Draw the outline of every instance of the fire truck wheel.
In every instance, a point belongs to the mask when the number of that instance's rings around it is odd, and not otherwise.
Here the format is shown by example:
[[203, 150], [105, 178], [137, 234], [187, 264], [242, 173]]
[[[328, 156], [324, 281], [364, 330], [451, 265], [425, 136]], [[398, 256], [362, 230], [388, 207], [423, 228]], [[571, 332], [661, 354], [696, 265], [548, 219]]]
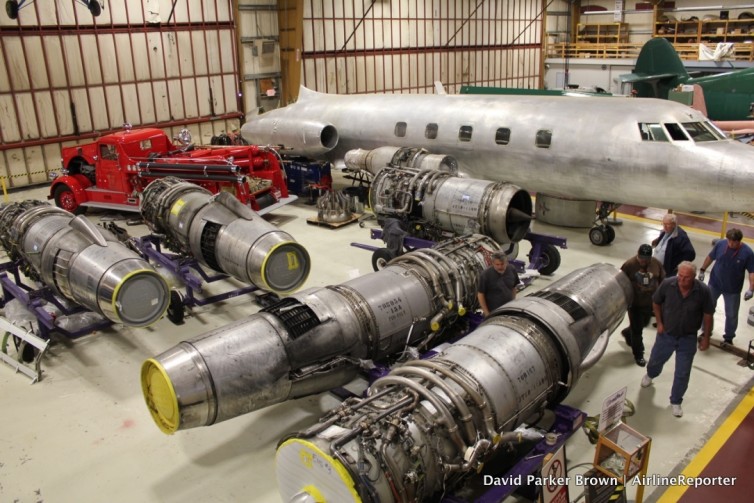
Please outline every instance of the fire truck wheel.
[[59, 185], [54, 192], [54, 200], [57, 206], [76, 215], [85, 214], [86, 208], [79, 205], [71, 189], [66, 185]]

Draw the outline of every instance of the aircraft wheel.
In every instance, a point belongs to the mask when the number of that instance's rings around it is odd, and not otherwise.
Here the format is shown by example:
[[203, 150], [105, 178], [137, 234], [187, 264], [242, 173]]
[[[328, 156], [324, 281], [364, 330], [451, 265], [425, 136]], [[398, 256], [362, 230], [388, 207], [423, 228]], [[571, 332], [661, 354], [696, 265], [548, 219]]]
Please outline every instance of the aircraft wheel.
[[551, 275], [558, 269], [561, 263], [561, 256], [557, 247], [551, 244], [548, 244], [543, 247], [541, 259], [543, 265], [539, 268], [539, 273], [543, 275]]
[[180, 325], [183, 324], [185, 315], [183, 302], [181, 294], [173, 289], [170, 293], [170, 302], [167, 311], [167, 316], [170, 321], [176, 325]]
[[373, 252], [372, 259], [372, 264], [374, 271], [378, 271], [383, 269], [387, 264], [391, 260], [395, 257], [392, 252], [386, 248], [379, 248]]
[[590, 229], [589, 234], [589, 238], [592, 244], [599, 246], [605, 246], [609, 244], [607, 232], [603, 226], [595, 226]]
[[18, 12], [19, 6], [18, 1], [14, 0], [8, 0], [5, 5], [6, 13], [10, 19], [18, 19]]
[[98, 0], [89, 0], [88, 4], [88, 8], [90, 11], [93, 17], [98, 17], [101, 13], [101, 6]]
[[606, 225], [607, 243], [609, 244], [613, 242], [615, 240], [616, 234], [614, 227], [610, 226], [611, 225]]
[[80, 215], [86, 213], [86, 208], [79, 205], [72, 190], [66, 185], [59, 185], [55, 190], [53, 196], [55, 202], [57, 206], [76, 215]]

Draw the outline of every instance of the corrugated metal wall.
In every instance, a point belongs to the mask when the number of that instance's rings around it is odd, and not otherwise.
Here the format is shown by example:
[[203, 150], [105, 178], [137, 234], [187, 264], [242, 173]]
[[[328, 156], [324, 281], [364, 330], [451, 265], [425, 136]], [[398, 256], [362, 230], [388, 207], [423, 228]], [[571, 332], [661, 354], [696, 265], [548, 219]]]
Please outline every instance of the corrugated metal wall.
[[60, 146], [118, 129], [126, 122], [134, 125], [157, 125], [172, 134], [184, 126], [190, 129], [197, 143], [208, 143], [214, 133], [238, 127], [242, 121], [235, 36], [233, 0], [106, 0], [101, 16], [95, 18], [81, 2], [43, 0], [23, 6], [16, 21], [0, 14], [0, 176], [9, 188], [47, 181], [49, 173], [60, 168]]
[[190, 129], [197, 143], [209, 143], [211, 135], [239, 127], [245, 113], [281, 106], [297, 98], [299, 83], [319, 91], [337, 93], [398, 92], [433, 92], [435, 80], [442, 82], [451, 94], [464, 84], [535, 88], [540, 87], [544, 0], [216, 0], [105, 0], [102, 14], [95, 19], [81, 2], [41, 0], [23, 7], [17, 21], [0, 14], [0, 178], [9, 188], [46, 182], [49, 173], [60, 168], [60, 147], [120, 128], [126, 121], [134, 126], [155, 125], [173, 134], [184, 125]]
[[405, 92], [420, 93], [433, 92], [435, 80], [442, 82], [449, 93], [457, 92], [461, 85], [469, 84], [490, 86], [536, 88], [540, 86], [544, 2], [540, 0], [429, 0], [407, 1], [303, 0], [303, 47], [301, 53], [303, 68], [302, 84], [318, 91], [337, 93]]

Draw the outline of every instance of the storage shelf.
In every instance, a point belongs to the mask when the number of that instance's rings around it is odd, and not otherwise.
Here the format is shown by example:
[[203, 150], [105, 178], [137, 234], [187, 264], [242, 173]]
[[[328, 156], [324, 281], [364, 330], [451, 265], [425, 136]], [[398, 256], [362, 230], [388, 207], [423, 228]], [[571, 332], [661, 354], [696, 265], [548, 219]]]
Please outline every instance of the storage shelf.
[[671, 20], [663, 19], [666, 12], [671, 13], [672, 9], [665, 10], [655, 6], [654, 13], [653, 36], [665, 38], [672, 43], [696, 43], [709, 42], [713, 43], [724, 42], [743, 42], [747, 40], [754, 40], [754, 19], [704, 19], [688, 20]]
[[628, 23], [580, 23], [577, 27], [577, 36], [576, 38], [578, 42], [600, 43], [621, 43], [628, 42]]

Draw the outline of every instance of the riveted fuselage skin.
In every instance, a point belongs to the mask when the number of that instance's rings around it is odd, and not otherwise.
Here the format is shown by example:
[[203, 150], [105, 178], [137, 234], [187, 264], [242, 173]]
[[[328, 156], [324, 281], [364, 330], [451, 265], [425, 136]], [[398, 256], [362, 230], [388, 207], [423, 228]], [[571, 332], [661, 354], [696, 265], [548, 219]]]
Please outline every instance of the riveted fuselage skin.
[[[678, 124], [708, 121], [702, 114], [684, 105], [659, 99], [558, 97], [515, 95], [335, 95], [318, 93], [302, 87], [298, 102], [249, 120], [241, 129], [245, 138], [254, 143], [283, 144], [290, 152], [338, 161], [351, 149], [372, 149], [387, 145], [399, 147], [423, 147], [433, 154], [451, 155], [458, 160], [460, 172], [474, 178], [515, 183], [530, 191], [577, 199], [614, 202], [683, 210], [726, 211], [749, 211], [754, 190], [754, 149], [731, 140], [697, 142], [692, 140], [652, 141], [642, 140], [639, 123]], [[311, 136], [305, 145], [284, 132], [298, 121], [319, 121], [324, 140], [314, 151]], [[552, 132], [549, 148], [537, 147], [535, 140], [539, 131]], [[506, 144], [496, 143], [496, 132], [501, 128], [510, 129], [510, 134]], [[459, 134], [462, 128], [471, 134], [467, 141], [460, 141]], [[432, 125], [434, 138], [427, 138], [428, 125]], [[337, 132], [337, 142], [333, 141], [333, 127]]]

